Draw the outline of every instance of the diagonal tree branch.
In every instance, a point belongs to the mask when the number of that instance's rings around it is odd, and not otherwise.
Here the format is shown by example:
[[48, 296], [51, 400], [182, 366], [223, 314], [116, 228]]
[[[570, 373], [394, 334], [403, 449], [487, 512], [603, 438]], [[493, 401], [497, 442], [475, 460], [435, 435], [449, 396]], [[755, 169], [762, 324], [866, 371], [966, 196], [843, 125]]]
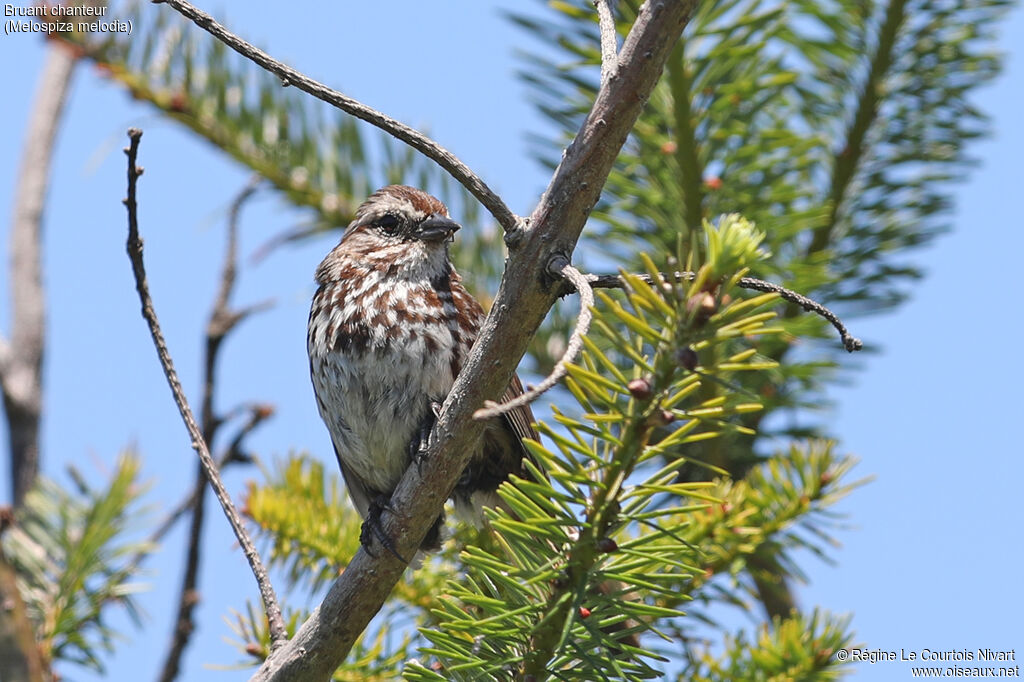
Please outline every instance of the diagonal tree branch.
[[283, 85], [295, 87], [364, 121], [379, 128], [412, 147], [437, 163], [471, 192], [493, 216], [506, 233], [506, 241], [513, 242], [520, 236], [522, 222], [476, 173], [453, 154], [428, 137], [410, 127], [293, 69], [230, 32], [206, 13], [184, 0], [153, 0], [155, 4], [166, 4], [243, 56], [281, 78]]
[[[234, 462], [249, 462], [250, 460], [241, 447], [246, 437], [274, 413], [273, 407], [265, 404], [251, 404], [250, 408], [250, 418], [238, 431], [227, 448], [222, 452], [217, 462], [217, 471], [223, 471], [225, 467]], [[148, 546], [158, 545], [179, 520], [192, 509], [206, 482], [205, 476], [199, 485], [186, 495], [168, 512], [157, 526], [150, 534], [144, 544]], [[125, 571], [131, 572], [141, 565], [152, 553], [145, 551], [139, 551], [132, 557]]]
[[54, 43], [49, 47], [30, 115], [18, 177], [10, 236], [10, 276], [12, 303], [11, 337], [9, 342], [0, 339], [0, 381], [8, 426], [13, 504], [19, 506], [39, 471], [39, 434], [42, 404], [42, 367], [45, 343], [45, 298], [43, 288], [41, 258], [42, 224], [52, 156], [59, 124], [76, 61], [70, 50]]
[[172, 361], [156, 315], [148, 288], [137, 221], [136, 182], [143, 169], [136, 165], [138, 146], [143, 131], [133, 128], [128, 131], [130, 146], [124, 150], [128, 159], [128, 193], [124, 202], [127, 208], [129, 228], [126, 248], [131, 262], [142, 309], [142, 314], [147, 323], [162, 366], [176, 404], [204, 468], [205, 473], [250, 565], [257, 582], [268, 620], [273, 647], [278, 645], [287, 638], [280, 607], [264, 566], [217, 471], [216, 466], [186, 398]]
[[[486, 400], [503, 393], [531, 338], [557, 296], [547, 265], [557, 253], [569, 260], [589, 214], [597, 200], [611, 167], [658, 79], [668, 55], [696, 5], [696, 0], [652, 0], [645, 4], [619, 54], [619, 78], [611, 79], [600, 89], [592, 109], [577, 136], [566, 152], [519, 242], [513, 245], [501, 286], [479, 338], [445, 402], [430, 440], [432, 444], [422, 467], [409, 467], [392, 498], [393, 512], [384, 515], [383, 524], [399, 555], [413, 556], [432, 521], [436, 519], [462, 471], [484, 424], [472, 419], [472, 412]], [[377, 612], [407, 566], [389, 553], [379, 551], [376, 559], [361, 549], [293, 639], [269, 656], [253, 680], [327, 680], [348, 653], [354, 641]]]

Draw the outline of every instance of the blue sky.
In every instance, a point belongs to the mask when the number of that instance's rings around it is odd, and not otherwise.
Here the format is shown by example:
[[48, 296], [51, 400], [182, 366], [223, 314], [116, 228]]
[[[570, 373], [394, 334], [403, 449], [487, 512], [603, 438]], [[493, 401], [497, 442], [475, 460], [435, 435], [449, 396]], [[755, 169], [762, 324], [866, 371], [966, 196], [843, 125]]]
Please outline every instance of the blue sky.
[[[891, 315], [851, 321], [854, 333], [884, 350], [861, 360], [864, 370], [829, 394], [836, 404], [827, 419], [843, 450], [862, 458], [856, 473], [877, 478], [841, 504], [851, 528], [842, 532], [833, 567], [809, 556], [803, 564], [811, 583], [798, 591], [800, 604], [854, 614], [853, 627], [864, 645], [887, 650], [1024, 649], [1020, 482], [1024, 475], [1019, 438], [1012, 436], [1022, 375], [1015, 346], [1022, 330], [1013, 288], [1024, 243], [1019, 216], [1022, 85], [1024, 73], [1024, 16], [1016, 9], [1003, 28], [999, 44], [1007, 53], [1005, 74], [974, 99], [993, 119], [993, 136], [972, 146], [980, 164], [955, 191], [954, 230], [916, 257], [928, 273], [909, 302]], [[125, 249], [123, 132], [131, 125], [143, 127], [140, 217], [153, 296], [178, 369], [194, 401], [198, 395], [201, 335], [216, 284], [226, 205], [246, 181], [246, 173], [215, 150], [141, 106], [85, 65], [79, 67], [57, 150], [45, 226], [45, 271], [50, 305], [43, 446], [45, 473], [59, 477], [69, 461], [98, 478], [125, 446], [141, 451], [155, 515], [177, 502], [192, 481], [193, 457], [138, 311]], [[526, 101], [513, 52], [525, 39], [498, 15], [518, 3], [447, 2], [337, 3], [259, 2], [203, 6], [226, 11], [231, 26], [293, 66], [414, 126], [422, 126], [472, 167], [519, 213], [529, 212], [549, 177], [527, 157], [524, 136], [547, 126]], [[304, 340], [313, 269], [333, 242], [332, 237], [281, 251], [260, 265], [244, 267], [235, 301], [240, 305], [274, 297], [276, 308], [245, 323], [224, 347], [219, 399], [222, 410], [249, 399], [274, 402], [279, 413], [249, 443], [267, 461], [303, 449], [333, 460], [309, 387]], [[241, 680], [248, 674], [214, 672], [203, 666], [236, 661], [222, 617], [257, 595], [246, 565], [217, 509], [210, 509], [198, 620], [201, 628], [185, 658], [186, 680]], [[164, 656], [181, 566], [182, 529], [176, 530], [149, 568], [154, 589], [142, 597], [148, 625], [109, 660], [110, 679], [150, 679]], [[8, 95], [0, 113], [0, 206], [10, 207], [25, 123], [44, 51], [43, 40], [20, 34], [0, 37], [0, 54]], [[300, 215], [266, 193], [244, 209], [242, 253], [297, 222]], [[907, 663], [854, 665], [852, 679], [909, 679]], [[7, 260], [0, 262], [0, 330], [9, 330]], [[258, 472], [234, 470], [225, 481], [237, 495]], [[95, 679], [75, 668], [64, 669], [70, 679]], [[6, 243], [9, 220], [2, 220], [0, 238]], [[154, 4], [149, 13], [170, 11]]]

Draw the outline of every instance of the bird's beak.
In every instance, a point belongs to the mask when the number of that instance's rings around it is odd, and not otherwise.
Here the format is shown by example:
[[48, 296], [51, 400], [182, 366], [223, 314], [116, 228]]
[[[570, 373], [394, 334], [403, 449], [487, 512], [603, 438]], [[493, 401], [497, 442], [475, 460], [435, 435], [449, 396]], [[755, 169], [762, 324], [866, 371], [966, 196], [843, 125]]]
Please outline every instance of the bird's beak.
[[454, 233], [462, 227], [457, 223], [449, 218], [437, 214], [433, 214], [427, 218], [415, 229], [414, 234], [416, 238], [426, 241], [452, 241]]

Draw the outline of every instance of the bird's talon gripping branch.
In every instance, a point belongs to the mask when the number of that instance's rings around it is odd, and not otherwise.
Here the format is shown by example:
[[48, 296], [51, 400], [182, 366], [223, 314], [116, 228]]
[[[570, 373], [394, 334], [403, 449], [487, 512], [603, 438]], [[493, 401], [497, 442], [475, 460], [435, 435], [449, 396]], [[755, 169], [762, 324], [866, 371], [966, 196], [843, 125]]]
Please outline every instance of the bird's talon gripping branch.
[[367, 515], [361, 528], [359, 541], [363, 548], [372, 556], [378, 556], [372, 551], [373, 537], [377, 539], [383, 547], [400, 561], [404, 563], [409, 563], [397, 550], [394, 543], [385, 531], [381, 522], [382, 513], [386, 510], [392, 513], [393, 509], [389, 497], [382, 495], [371, 500]]

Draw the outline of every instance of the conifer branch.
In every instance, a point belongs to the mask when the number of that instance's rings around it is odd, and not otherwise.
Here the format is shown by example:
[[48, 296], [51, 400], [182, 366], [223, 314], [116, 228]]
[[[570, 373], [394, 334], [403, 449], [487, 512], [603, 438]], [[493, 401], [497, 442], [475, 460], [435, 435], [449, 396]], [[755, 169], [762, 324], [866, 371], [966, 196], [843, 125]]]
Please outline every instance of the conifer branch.
[[704, 168], [701, 158], [700, 140], [696, 127], [692, 89], [693, 85], [687, 69], [684, 44], [681, 40], [675, 47], [666, 67], [666, 74], [670, 93], [673, 99], [672, 111], [675, 137], [673, 153], [679, 172], [679, 179], [685, 211], [686, 226], [691, 230], [699, 231], [704, 215], [705, 194], [703, 182]]
[[[578, 318], [565, 351], [550, 374], [538, 384], [511, 400], [501, 403], [489, 400], [473, 414], [474, 419], [488, 419], [503, 415], [520, 406], [532, 402], [555, 385], [567, 374], [567, 365], [573, 361], [583, 346], [582, 337], [588, 332], [592, 317], [591, 308], [594, 304], [593, 288], [626, 288], [628, 283], [619, 275], [584, 275], [572, 266], [563, 256], [553, 258], [548, 271], [563, 278], [564, 294], [574, 291], [579, 292], [581, 300]], [[805, 311], [815, 313], [830, 322], [839, 333], [844, 347], [849, 353], [861, 350], [863, 346], [861, 340], [851, 335], [839, 317], [825, 306], [803, 295], [781, 286], [757, 278], [741, 277], [736, 284], [740, 287], [767, 293], [774, 293], [783, 299], [801, 306]], [[674, 272], [671, 277], [676, 281], [692, 281], [697, 275], [692, 272]], [[647, 284], [657, 284], [649, 274], [637, 274], [639, 278]], [[661, 274], [662, 281], [669, 280], [669, 275]]]
[[859, 96], [856, 112], [849, 125], [842, 149], [835, 150], [829, 196], [829, 216], [827, 222], [816, 228], [806, 252], [810, 255], [829, 247], [850, 187], [856, 175], [865, 154], [868, 135], [879, 114], [879, 105], [883, 92], [883, 82], [894, 61], [894, 52], [900, 29], [907, 17], [907, 0], [889, 0], [884, 20], [880, 27], [876, 48], [872, 56], [870, 69]]

